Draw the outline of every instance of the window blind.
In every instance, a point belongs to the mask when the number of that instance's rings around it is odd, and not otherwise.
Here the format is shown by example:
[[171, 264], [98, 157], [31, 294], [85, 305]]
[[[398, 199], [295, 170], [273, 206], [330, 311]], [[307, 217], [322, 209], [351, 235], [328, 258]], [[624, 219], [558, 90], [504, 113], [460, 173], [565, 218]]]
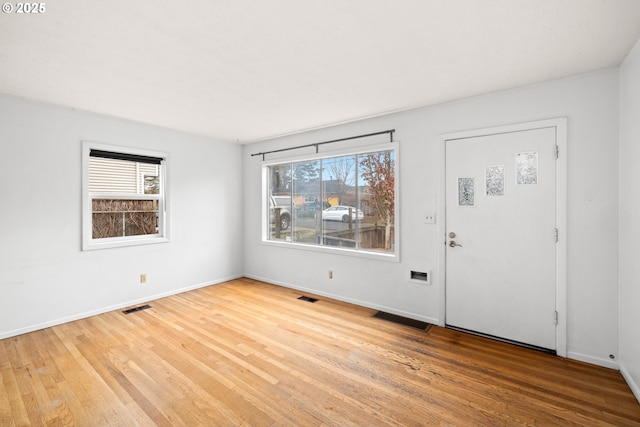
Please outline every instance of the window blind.
[[130, 161], [149, 164], [160, 165], [164, 159], [156, 157], [125, 153], [91, 149], [90, 152], [90, 157], [104, 158], [109, 159], [125, 160]]

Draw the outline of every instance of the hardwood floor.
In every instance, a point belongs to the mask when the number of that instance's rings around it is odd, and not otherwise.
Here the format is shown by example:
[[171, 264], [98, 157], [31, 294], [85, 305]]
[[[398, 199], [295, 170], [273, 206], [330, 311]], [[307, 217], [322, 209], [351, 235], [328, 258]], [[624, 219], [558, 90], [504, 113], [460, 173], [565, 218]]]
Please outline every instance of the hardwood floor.
[[421, 426], [425, 425], [494, 426], [536, 425], [541, 426], [640, 426], [640, 407], [619, 372], [524, 349], [438, 327], [421, 331], [372, 317], [375, 311], [320, 297], [316, 304], [298, 300], [300, 292], [247, 279], [242, 279], [150, 302], [152, 308], [126, 315], [116, 311], [0, 341], [0, 426], [179, 426]]

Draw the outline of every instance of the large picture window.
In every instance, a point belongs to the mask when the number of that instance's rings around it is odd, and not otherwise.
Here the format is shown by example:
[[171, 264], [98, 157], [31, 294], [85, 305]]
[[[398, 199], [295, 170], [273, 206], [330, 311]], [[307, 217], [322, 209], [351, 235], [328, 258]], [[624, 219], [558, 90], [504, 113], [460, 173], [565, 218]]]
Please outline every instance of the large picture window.
[[167, 241], [166, 210], [166, 153], [151, 152], [99, 144], [83, 143], [83, 250], [163, 242]]
[[340, 248], [363, 252], [391, 255], [396, 253], [396, 169], [395, 149], [384, 150], [299, 161], [265, 165], [266, 189], [266, 240], [331, 248]]

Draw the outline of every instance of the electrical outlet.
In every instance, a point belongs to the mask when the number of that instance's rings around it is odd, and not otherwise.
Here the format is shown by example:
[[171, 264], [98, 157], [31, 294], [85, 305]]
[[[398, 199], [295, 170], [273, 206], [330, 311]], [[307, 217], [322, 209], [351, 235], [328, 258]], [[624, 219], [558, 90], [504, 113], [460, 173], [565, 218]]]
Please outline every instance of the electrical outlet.
[[147, 281], [147, 275], [146, 273], [142, 273], [141, 275], [140, 273], [140, 283], [146, 283]]
[[331, 279], [333, 278], [333, 272], [334, 271], [330, 270], [328, 272], [328, 278]]

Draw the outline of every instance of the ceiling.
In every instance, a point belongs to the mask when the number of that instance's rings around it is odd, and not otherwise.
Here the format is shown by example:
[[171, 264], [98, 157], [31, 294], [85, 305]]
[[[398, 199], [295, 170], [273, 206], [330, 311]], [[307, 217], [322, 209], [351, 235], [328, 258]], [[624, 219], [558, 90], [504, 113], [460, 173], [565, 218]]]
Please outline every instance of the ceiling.
[[193, 0], [186, 2], [159, 0], [54, 0], [45, 2], [44, 14], [0, 13], [0, 92], [240, 143], [246, 143], [350, 121], [569, 76], [618, 65], [640, 37], [640, 0]]

